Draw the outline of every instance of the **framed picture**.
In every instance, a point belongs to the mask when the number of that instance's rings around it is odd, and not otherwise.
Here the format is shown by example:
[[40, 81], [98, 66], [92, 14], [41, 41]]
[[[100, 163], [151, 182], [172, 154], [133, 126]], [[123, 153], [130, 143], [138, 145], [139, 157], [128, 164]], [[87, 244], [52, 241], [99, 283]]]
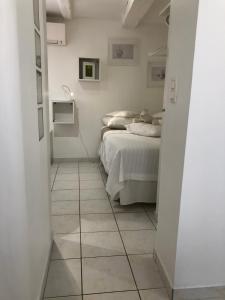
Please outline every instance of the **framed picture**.
[[38, 29], [40, 29], [40, 25], [39, 14], [39, 0], [33, 0], [33, 9], [34, 19], [34, 23]]
[[157, 61], [152, 61], [148, 63], [147, 72], [147, 87], [151, 88], [152, 87], [163, 87], [165, 82], [166, 68], [166, 64], [165, 60], [163, 61], [159, 61], [155, 60]]
[[37, 93], [37, 104], [42, 104], [43, 102], [42, 87], [42, 75], [40, 71], [36, 70], [36, 77]]
[[35, 46], [36, 62], [36, 66], [39, 68], [41, 68], [41, 39], [39, 34], [35, 29]]
[[44, 136], [44, 123], [43, 112], [43, 108], [41, 107], [39, 108], [38, 109], [38, 121], [39, 137], [39, 142]]
[[139, 40], [135, 39], [111, 39], [110, 38], [108, 48], [109, 46], [108, 53], [108, 62], [110, 65], [123, 66], [128, 66], [137, 65], [139, 61]]
[[83, 62], [83, 79], [89, 79], [94, 80], [95, 78], [95, 63], [93, 62]]

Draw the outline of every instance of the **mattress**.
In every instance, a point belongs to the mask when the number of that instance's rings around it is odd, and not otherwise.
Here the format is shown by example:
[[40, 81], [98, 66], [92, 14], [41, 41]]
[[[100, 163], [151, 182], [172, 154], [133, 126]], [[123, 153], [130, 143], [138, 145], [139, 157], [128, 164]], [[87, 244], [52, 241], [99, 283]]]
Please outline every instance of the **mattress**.
[[159, 150], [160, 148], [160, 138], [146, 137], [135, 135], [123, 130], [112, 130], [104, 133], [102, 142], [100, 148], [100, 158], [108, 175], [106, 186], [106, 190], [113, 200], [124, 187], [126, 182], [131, 180], [138, 181], [143, 181], [156, 182], [158, 177]]

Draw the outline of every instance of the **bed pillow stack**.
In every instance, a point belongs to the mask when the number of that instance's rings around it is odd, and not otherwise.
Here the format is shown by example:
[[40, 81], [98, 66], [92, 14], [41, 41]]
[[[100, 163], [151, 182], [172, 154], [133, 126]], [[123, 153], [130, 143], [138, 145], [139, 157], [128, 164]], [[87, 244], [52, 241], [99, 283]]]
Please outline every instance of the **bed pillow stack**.
[[129, 132], [133, 134], [149, 137], [160, 137], [161, 135], [161, 127], [160, 125], [156, 125], [144, 123], [133, 123], [126, 126], [126, 127]]
[[106, 114], [104, 118], [102, 120], [104, 125], [107, 126], [112, 129], [126, 129], [126, 125], [139, 121], [140, 123], [140, 114], [136, 112], [132, 111], [122, 110], [124, 111], [116, 111]]

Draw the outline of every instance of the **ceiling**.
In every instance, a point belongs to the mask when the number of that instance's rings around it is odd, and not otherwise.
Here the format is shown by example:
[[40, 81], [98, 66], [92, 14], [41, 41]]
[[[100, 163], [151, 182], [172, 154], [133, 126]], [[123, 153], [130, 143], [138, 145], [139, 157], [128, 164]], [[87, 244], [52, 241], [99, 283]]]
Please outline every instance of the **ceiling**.
[[[123, 14], [128, 0], [71, 0], [70, 3], [71, 3], [72, 13], [73, 18], [89, 18], [106, 19], [121, 20]], [[46, 4], [47, 14], [50, 17], [61, 17], [61, 15], [59, 7], [58, 0], [46, 0]]]
[[[122, 20], [122, 17], [125, 11], [126, 5], [129, 0], [70, 0], [72, 13], [72, 18], [88, 18], [103, 19], [118, 20]], [[148, 23], [160, 23], [164, 22], [163, 18], [159, 17], [159, 13], [165, 6], [170, 0], [155, 0], [151, 8], [147, 13], [141, 22]], [[46, 0], [47, 17], [52, 18], [62, 18], [59, 6], [59, 2], [64, 0]]]
[[160, 17], [159, 18], [159, 14], [162, 10], [170, 1], [171, 0], [155, 0], [151, 8], [147, 13], [144, 18], [143, 21], [143, 23], [160, 23], [165, 22], [164, 18]]

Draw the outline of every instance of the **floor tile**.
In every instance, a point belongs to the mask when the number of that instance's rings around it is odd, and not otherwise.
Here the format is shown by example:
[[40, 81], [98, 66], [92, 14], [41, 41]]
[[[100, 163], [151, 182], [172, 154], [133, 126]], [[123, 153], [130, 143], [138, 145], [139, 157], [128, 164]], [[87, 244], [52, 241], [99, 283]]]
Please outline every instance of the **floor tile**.
[[116, 231], [118, 230], [114, 219], [113, 214], [88, 214], [86, 215], [82, 215], [81, 220], [81, 231], [84, 232], [90, 232], [109, 231]]
[[82, 233], [81, 237], [82, 243], [82, 253], [83, 257], [89, 257], [106, 256], [121, 255], [125, 255], [125, 253], [123, 245], [120, 236], [118, 232], [98, 232], [94, 233]]
[[78, 233], [80, 229], [79, 222], [79, 216], [77, 215], [64, 215], [60, 216], [52, 216], [52, 224], [53, 232], [56, 233]]
[[163, 283], [160, 276], [156, 263], [155, 263], [152, 255], [129, 255], [129, 258], [134, 275], [138, 288], [141, 289], [160, 288], [164, 287]]
[[76, 258], [80, 258], [80, 234], [59, 234], [54, 236], [54, 240], [53, 245], [51, 259], [63, 259]]
[[156, 206], [154, 205], [149, 204], [148, 206], [146, 203], [145, 208], [145, 210], [147, 214], [151, 220], [155, 227], [157, 227], [157, 221], [156, 210]]
[[62, 162], [58, 164], [58, 167], [61, 168], [78, 168], [78, 163], [76, 162]]
[[146, 214], [147, 213], [117, 213], [115, 214], [118, 224], [120, 230], [133, 230], [150, 229], [154, 229], [154, 226], [149, 219]]
[[225, 299], [224, 294], [222, 298], [221, 296], [222, 296], [221, 292], [221, 288], [217, 287], [207, 287], [203, 288], [194, 288], [174, 290], [174, 299], [177, 300], [196, 300], [204, 299], [211, 300], [215, 299], [220, 300], [220, 298]]
[[77, 174], [71, 173], [73, 174], [58, 174], [56, 175], [56, 179], [57, 181], [61, 180], [59, 181], [66, 180], [71, 180], [78, 181], [79, 177], [79, 175]]
[[102, 180], [102, 178], [100, 174], [101, 173], [81, 173], [80, 175], [80, 179], [81, 181], [92, 180]]
[[79, 214], [79, 201], [53, 201], [51, 207], [51, 214], [54, 215], [58, 215], [75, 214]]
[[69, 260], [59, 260], [51, 261], [48, 275], [46, 287], [45, 292], [45, 297], [52, 297], [72, 295], [81, 295], [81, 265], [79, 259], [71, 259]]
[[53, 187], [53, 190], [61, 190], [74, 189], [78, 189], [79, 187], [79, 182], [74, 180], [56, 180]]
[[78, 168], [58, 168], [57, 172], [57, 176], [59, 174], [78, 174]]
[[74, 189], [76, 190], [64, 190], [52, 191], [51, 194], [52, 201], [60, 201], [64, 200], [68, 201], [79, 200], [79, 189]]
[[167, 295], [166, 289], [151, 289], [149, 290], [141, 290], [139, 291], [141, 296], [141, 300], [169, 300], [168, 293]]
[[93, 200], [104, 199], [108, 199], [105, 189], [82, 189], [80, 192], [80, 199], [81, 201], [86, 200]]
[[80, 296], [71, 296], [67, 297], [63, 297], [57, 298], [59, 297], [55, 298], [56, 297], [52, 298], [53, 297], [49, 298], [44, 298], [44, 300], [82, 300], [82, 297]]
[[119, 201], [115, 201], [114, 200], [110, 201], [113, 208], [113, 211], [117, 213], [122, 212], [120, 213], [125, 212], [123, 213], [130, 212], [144, 212], [144, 210], [143, 206], [138, 204], [128, 205], [120, 205]]
[[83, 289], [85, 294], [108, 292], [128, 290], [134, 290], [136, 289], [135, 285], [129, 265], [126, 257], [122, 256], [115, 256], [111, 257], [86, 258], [82, 259], [83, 269]]
[[88, 167], [81, 167], [80, 169], [79, 167], [79, 172], [80, 174], [84, 174], [86, 173], [90, 174], [93, 173], [91, 174], [95, 173], [100, 174], [100, 172], [98, 168], [96, 167], [90, 167], [92, 168]]
[[88, 200], [86, 201], [82, 201], [80, 205], [81, 205], [81, 214], [98, 213], [112, 213], [112, 209], [108, 200]]
[[103, 181], [101, 180], [84, 180], [86, 181], [81, 181], [80, 184], [80, 189], [95, 189], [95, 188], [97, 189], [102, 188], [103, 190], [104, 186]]
[[49, 298], [44, 298], [44, 300], [82, 300], [82, 296], [70, 296], [68, 297], [63, 297], [57, 298], [59, 297], [55, 298], [56, 297], [52, 298], [53, 297]]
[[151, 230], [140, 230], [136, 231], [121, 231], [121, 234], [126, 250], [128, 254], [140, 254], [153, 253], [155, 240], [155, 231]]
[[128, 291], [126, 292], [121, 292], [107, 293], [99, 294], [89, 295], [85, 295], [83, 299], [86, 300], [139, 300], [139, 296], [137, 291]]

